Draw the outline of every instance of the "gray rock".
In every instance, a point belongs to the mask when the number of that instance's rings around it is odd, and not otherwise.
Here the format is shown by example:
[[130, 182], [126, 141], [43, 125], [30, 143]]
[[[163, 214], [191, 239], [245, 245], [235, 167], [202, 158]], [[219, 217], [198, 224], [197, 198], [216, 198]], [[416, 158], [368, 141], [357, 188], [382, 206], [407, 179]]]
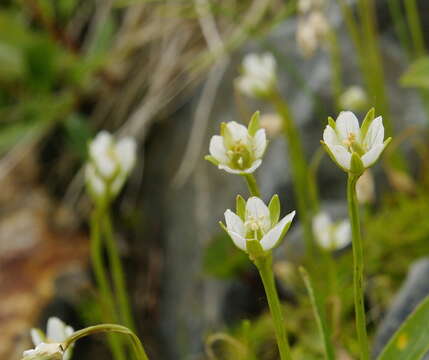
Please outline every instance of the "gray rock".
[[[376, 335], [373, 350], [374, 358], [380, 353], [391, 337], [407, 317], [424, 298], [429, 295], [429, 258], [424, 258], [411, 265], [409, 272], [405, 281], [398, 293], [395, 297], [391, 306], [380, 325]], [[429, 360], [429, 352], [424, 358], [424, 360]]]

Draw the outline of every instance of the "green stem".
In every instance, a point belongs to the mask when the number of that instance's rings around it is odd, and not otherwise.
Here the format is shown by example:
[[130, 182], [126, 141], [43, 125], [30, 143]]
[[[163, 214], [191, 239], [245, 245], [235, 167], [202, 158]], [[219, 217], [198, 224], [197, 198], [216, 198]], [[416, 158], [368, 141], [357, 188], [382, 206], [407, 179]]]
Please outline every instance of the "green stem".
[[[93, 269], [96, 280], [99, 289], [103, 312], [102, 310], [104, 321], [118, 321], [116, 314], [112, 291], [111, 291], [104, 265], [102, 257], [102, 244], [99, 223], [99, 219], [96, 212], [91, 217], [91, 254]], [[126, 360], [121, 343], [116, 336], [112, 335], [109, 338], [109, 344], [113, 355], [116, 360]]]
[[363, 268], [364, 264], [363, 259], [363, 250], [360, 227], [359, 212], [356, 191], [356, 184], [358, 177], [349, 174], [347, 188], [348, 207], [350, 220], [352, 229], [352, 239], [354, 263], [354, 296], [356, 319], [356, 327], [360, 351], [360, 360], [368, 360], [369, 358], [368, 341], [367, 336], [364, 303], [364, 289]]
[[409, 43], [410, 43], [406, 26], [403, 15], [403, 11], [401, 7], [401, 0], [388, 0], [388, 5], [390, 14], [393, 20], [395, 31], [403, 49], [405, 50], [408, 55], [412, 52], [411, 51]]
[[424, 37], [422, 32], [422, 28], [417, 5], [416, 0], [405, 0], [404, 2], [406, 14], [407, 19], [409, 27], [414, 50], [416, 57], [420, 57], [424, 55], [426, 51], [425, 50]]
[[291, 115], [288, 105], [281, 97], [278, 91], [274, 91], [271, 96], [270, 99], [283, 119], [283, 130], [288, 146], [290, 156], [290, 160], [292, 169], [291, 174], [294, 187], [294, 192], [297, 203], [298, 211], [303, 225], [305, 242], [309, 256], [313, 253], [313, 235], [311, 225], [311, 217], [312, 209], [310, 205], [310, 199], [308, 199], [309, 180], [308, 175], [308, 170], [300, 135]]
[[246, 180], [250, 194], [251, 194], [251, 196], [261, 197], [260, 191], [256, 180], [253, 174], [246, 174], [242, 176], [244, 176]]
[[136, 329], [131, 310], [130, 303], [127, 292], [124, 273], [116, 241], [115, 240], [113, 232], [111, 218], [108, 210], [107, 209], [103, 215], [104, 234], [106, 246], [111, 266], [112, 276], [115, 289], [117, 294], [119, 307], [121, 318], [126, 326], [134, 331]]
[[275, 284], [274, 275], [272, 269], [272, 255], [267, 256], [255, 259], [254, 262], [258, 269], [262, 280], [275, 328], [277, 342], [281, 360], [291, 360], [292, 358], [288, 341], [286, 329], [281, 307]]
[[133, 332], [127, 328], [123, 326], [114, 324], [103, 324], [99, 325], [88, 327], [75, 332], [64, 342], [63, 346], [65, 351], [71, 344], [84, 337], [95, 334], [100, 333], [117, 333], [124, 334], [129, 336], [133, 346], [137, 360], [148, 360], [148, 357], [141, 342], [137, 336]]

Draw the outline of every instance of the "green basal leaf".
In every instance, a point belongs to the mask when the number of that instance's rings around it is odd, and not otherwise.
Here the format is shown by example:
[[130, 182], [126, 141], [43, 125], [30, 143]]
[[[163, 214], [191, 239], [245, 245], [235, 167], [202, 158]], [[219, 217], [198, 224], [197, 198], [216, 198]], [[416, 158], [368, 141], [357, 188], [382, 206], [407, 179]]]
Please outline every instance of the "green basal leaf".
[[259, 129], [260, 127], [260, 112], [258, 111], [256, 111], [252, 116], [248, 126], [248, 131], [250, 136], [254, 136]]
[[320, 299], [315, 291], [313, 286], [312, 281], [307, 271], [301, 266], [299, 269], [304, 282], [307, 289], [314, 314], [320, 334], [324, 343], [325, 357], [328, 360], [335, 360], [335, 354], [333, 345], [331, 340], [331, 336], [324, 311], [324, 307], [322, 304]]
[[370, 125], [374, 119], [375, 117], [375, 109], [373, 106], [367, 113], [362, 123], [361, 130], [361, 134], [362, 138], [364, 138], [367, 132]]
[[413, 87], [429, 89], [429, 56], [425, 56], [417, 60], [409, 66], [407, 70], [400, 79], [400, 84], [405, 87]]
[[428, 325], [429, 321], [429, 297], [426, 297], [414, 311], [405, 321], [393, 336], [380, 355], [378, 356], [377, 360], [420, 360], [429, 351], [429, 329]]
[[268, 206], [270, 213], [271, 222], [272, 226], [273, 226], [278, 223], [280, 215], [280, 210], [281, 210], [279, 198], [277, 194], [275, 194], [271, 199]]
[[242, 196], [241, 195], [237, 195], [236, 200], [236, 212], [239, 217], [244, 221], [245, 217], [245, 214], [246, 202]]

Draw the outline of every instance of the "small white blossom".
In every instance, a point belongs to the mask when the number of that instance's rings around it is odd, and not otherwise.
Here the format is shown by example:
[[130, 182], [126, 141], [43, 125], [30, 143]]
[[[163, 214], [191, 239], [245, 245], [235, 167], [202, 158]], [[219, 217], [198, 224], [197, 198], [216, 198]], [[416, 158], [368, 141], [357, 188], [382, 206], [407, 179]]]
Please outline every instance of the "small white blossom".
[[348, 111], [341, 112], [335, 122], [331, 119], [325, 129], [323, 135], [323, 141], [322, 143], [330, 156], [344, 171], [352, 173], [356, 175], [361, 175], [365, 169], [373, 165], [377, 160], [391, 139], [390, 137], [384, 142], [384, 129], [381, 116], [374, 119], [373, 110], [369, 111], [360, 129], [358, 119], [352, 112]]
[[[39, 329], [32, 329], [30, 334], [31, 334], [32, 341], [36, 349], [24, 352], [24, 356], [27, 355], [37, 354], [37, 351], [46, 351], [50, 349], [55, 353], [55, 349], [62, 349], [60, 345], [70, 336], [74, 333], [74, 329], [63, 322], [63, 321], [56, 317], [49, 317], [47, 324], [47, 329], [46, 334]], [[70, 346], [64, 354], [63, 353], [61, 359], [66, 360], [70, 360], [72, 351], [72, 346]]]
[[259, 129], [259, 113], [255, 113], [250, 122], [248, 128], [234, 121], [221, 124], [221, 135], [216, 135], [211, 138], [209, 149], [210, 154], [205, 158], [210, 161], [221, 169], [233, 174], [248, 174], [253, 172], [261, 165], [263, 156], [267, 146], [265, 129]]
[[315, 236], [317, 242], [319, 246], [327, 250], [336, 250], [341, 249], [347, 246], [351, 241], [351, 229], [349, 220], [345, 220], [337, 222], [333, 222], [329, 215], [325, 212], [321, 212], [314, 217], [312, 222], [313, 232]]
[[265, 53], [260, 55], [256, 54], [250, 54], [245, 56], [242, 65], [242, 75], [236, 79], [236, 84], [239, 90], [246, 95], [253, 97], [262, 97], [268, 95], [274, 88], [276, 84], [276, 61], [272, 54], [268, 53]]
[[368, 102], [368, 98], [364, 90], [359, 86], [351, 86], [345, 90], [343, 94], [340, 96], [339, 103], [342, 109], [350, 109], [354, 111], [359, 111], [367, 107]]
[[34, 349], [24, 351], [22, 360], [64, 360], [64, 354], [62, 346], [60, 343], [41, 343]]
[[[225, 229], [237, 247], [242, 250], [247, 252], [247, 242], [253, 240], [257, 240], [264, 251], [269, 251], [279, 245], [288, 230], [295, 215], [295, 211], [291, 212], [279, 221], [280, 207], [277, 195], [270, 201], [270, 208], [266, 206], [260, 198], [256, 197], [250, 197], [245, 204], [243, 197], [237, 197], [237, 214], [228, 209], [224, 214], [226, 223]], [[271, 205], [272, 201], [276, 203], [275, 206]]]
[[98, 198], [103, 198], [107, 196], [114, 196], [120, 191], [127, 177], [133, 168], [136, 160], [136, 143], [134, 139], [130, 138], [123, 138], [116, 142], [111, 134], [105, 131], [101, 131], [89, 145], [89, 160], [86, 166], [85, 171], [86, 181], [91, 193]]
[[325, 16], [321, 10], [315, 10], [306, 15], [301, 16], [298, 22], [296, 37], [297, 44], [304, 56], [311, 57], [328, 34], [329, 29], [329, 25], [327, 20]]

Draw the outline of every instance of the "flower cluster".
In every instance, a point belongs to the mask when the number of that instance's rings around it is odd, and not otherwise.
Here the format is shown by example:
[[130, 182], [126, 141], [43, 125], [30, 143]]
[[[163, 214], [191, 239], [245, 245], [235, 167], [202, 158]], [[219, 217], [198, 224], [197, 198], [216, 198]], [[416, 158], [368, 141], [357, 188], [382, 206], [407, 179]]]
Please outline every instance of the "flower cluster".
[[86, 182], [90, 193], [95, 200], [104, 199], [110, 199], [119, 193], [127, 177], [133, 168], [136, 160], [136, 144], [133, 138], [124, 138], [116, 142], [111, 134], [105, 131], [101, 131], [89, 145], [89, 160], [86, 166], [85, 171]]
[[351, 243], [351, 228], [350, 223], [348, 219], [336, 222], [332, 221], [331, 217], [325, 212], [319, 212], [313, 219], [312, 225], [315, 238], [319, 246], [327, 250], [338, 250], [344, 248]]
[[322, 5], [321, 1], [313, 0], [299, 0], [298, 7], [300, 15], [298, 21], [296, 37], [297, 43], [304, 56], [311, 57], [318, 48], [320, 43], [326, 36], [329, 30], [329, 24], [322, 10]]
[[65, 351], [63, 349], [62, 343], [74, 333], [74, 329], [66, 324], [57, 317], [48, 318], [46, 335], [41, 329], [31, 329], [31, 336], [35, 349], [28, 350], [23, 353], [23, 360], [68, 360], [71, 358], [72, 350], [72, 345]]
[[249, 174], [255, 171], [261, 165], [263, 156], [267, 146], [267, 142], [265, 129], [259, 129], [259, 113], [255, 113], [250, 122], [248, 128], [234, 121], [221, 124], [221, 135], [216, 135], [211, 138], [209, 149], [210, 153], [205, 158], [221, 169], [233, 174]]
[[329, 123], [324, 130], [322, 143], [330, 156], [344, 171], [359, 176], [368, 168], [375, 163], [391, 139], [391, 137], [384, 141], [384, 129], [381, 116], [374, 119], [374, 111], [372, 108], [368, 113], [360, 128], [358, 118], [350, 111], [341, 112], [336, 121], [329, 117]]
[[236, 204], [236, 214], [229, 209], [224, 213], [226, 226], [221, 223], [221, 225], [231, 238], [236, 246], [243, 251], [248, 252], [248, 246], [249, 242], [258, 242], [263, 251], [269, 251], [278, 246], [288, 230], [295, 215], [295, 211], [288, 214], [279, 221], [280, 211], [280, 204], [277, 194], [271, 199], [268, 208], [262, 200], [257, 197], [251, 197], [246, 201], [240, 196], [237, 197]]
[[267, 96], [272, 92], [276, 85], [276, 61], [272, 54], [268, 53], [265, 53], [260, 55], [256, 54], [250, 54], [245, 57], [242, 64], [242, 75], [236, 79], [236, 87], [244, 94], [251, 97], [263, 97]]

